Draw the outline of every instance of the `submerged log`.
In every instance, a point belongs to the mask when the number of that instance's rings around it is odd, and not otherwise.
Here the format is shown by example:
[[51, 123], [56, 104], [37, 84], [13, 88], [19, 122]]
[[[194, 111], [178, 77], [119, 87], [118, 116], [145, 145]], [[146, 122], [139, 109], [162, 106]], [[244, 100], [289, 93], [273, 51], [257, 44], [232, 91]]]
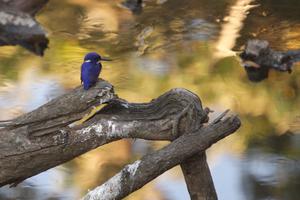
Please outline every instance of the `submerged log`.
[[38, 11], [44, 7], [44, 5], [50, 0], [0, 0], [0, 7], [5, 6], [12, 8], [15, 10], [26, 13], [31, 14], [29, 15], [34, 16]]
[[22, 0], [14, 0], [8, 1], [0, 0], [0, 45], [19, 45], [38, 55], [43, 55], [45, 50], [48, 45], [48, 40], [46, 36], [46, 33], [39, 23], [35, 20], [34, 16], [38, 10], [40, 10], [47, 2], [47, 0], [32, 0], [28, 1]]
[[[199, 182], [203, 181], [204, 191], [199, 191], [199, 186], [191, 186], [195, 181], [187, 181], [190, 194], [202, 193], [191, 199], [204, 199], [208, 194], [213, 199], [217, 199], [205, 157], [205, 149], [214, 143], [238, 129], [240, 125], [239, 119], [234, 116], [218, 122], [203, 126], [203, 123], [207, 122], [209, 109], [203, 109], [200, 99], [190, 91], [183, 89], [173, 89], [148, 103], [129, 103], [114, 94], [113, 85], [101, 79], [97, 84], [88, 91], [84, 91], [82, 87], [78, 87], [69, 93], [55, 99], [35, 110], [10, 121], [3, 122], [0, 131], [0, 186], [8, 184], [17, 184], [25, 179], [70, 160], [90, 150], [110, 142], [124, 138], [138, 138], [150, 140], [171, 140], [171, 146], [158, 151], [157, 155], [164, 156], [145, 155], [148, 164], [152, 157], [161, 159], [154, 168], [161, 168], [156, 173], [148, 172], [149, 177], [143, 180], [137, 185], [123, 192], [122, 197], [137, 189], [168, 169], [178, 164], [182, 164], [187, 180], [191, 179], [190, 175], [194, 170]], [[84, 116], [93, 106], [106, 103], [106, 106], [90, 119], [81, 125], [73, 127], [73, 122]], [[186, 163], [200, 163], [202, 167], [193, 169]], [[177, 148], [177, 151], [171, 150]]]
[[249, 40], [246, 44], [244, 51], [239, 55], [242, 60], [242, 64], [247, 72], [248, 78], [252, 81], [260, 81], [267, 78], [270, 69], [274, 69], [278, 71], [291, 73], [293, 64], [300, 61], [300, 50], [282, 51], [278, 51], [271, 49], [268, 41], [262, 40], [253, 40]]

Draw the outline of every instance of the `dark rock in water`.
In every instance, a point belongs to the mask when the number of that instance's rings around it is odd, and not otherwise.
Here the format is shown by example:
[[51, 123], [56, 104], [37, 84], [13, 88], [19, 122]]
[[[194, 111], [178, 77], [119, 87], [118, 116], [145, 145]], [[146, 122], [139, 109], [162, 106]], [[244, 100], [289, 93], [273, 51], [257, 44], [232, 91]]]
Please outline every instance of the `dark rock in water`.
[[123, 6], [123, 7], [128, 9], [131, 10], [132, 13], [137, 15], [140, 14], [141, 14], [143, 6], [142, 5], [142, 0], [125, 0], [125, 1], [120, 4]]
[[274, 69], [283, 72], [287, 72], [291, 73], [292, 69], [293, 63], [299, 61], [296, 59], [300, 56], [300, 51], [295, 50], [295, 51], [282, 52], [271, 49], [268, 42], [263, 40], [249, 40], [246, 45], [245, 49], [240, 55], [241, 60], [244, 67], [247, 73], [249, 80], [257, 82], [265, 79], [268, 77], [268, 73], [270, 69]]
[[258, 82], [263, 80], [267, 78], [268, 78], [269, 68], [264, 66], [259, 68], [251, 67], [245, 67], [246, 72], [249, 80], [254, 82]]
[[47, 0], [0, 0], [0, 8], [2, 8], [2, 4], [7, 7], [12, 8], [15, 10], [29, 14], [33, 16], [42, 8], [44, 7], [44, 5], [49, 1]]
[[[11, 3], [15, 2], [17, 1], [7, 1], [15, 7], [10, 7], [5, 4], [0, 0], [0, 45], [19, 45], [38, 55], [42, 56], [44, 54], [44, 50], [48, 47], [48, 40], [46, 36], [46, 33], [40, 25], [34, 18], [33, 15], [36, 13], [38, 6], [35, 7], [30, 10], [29, 7], [21, 7], [20, 5], [26, 5], [20, 3], [19, 7]], [[31, 11], [28, 13], [22, 12], [22, 8], [25, 11]], [[18, 3], [24, 2], [23, 0]]]

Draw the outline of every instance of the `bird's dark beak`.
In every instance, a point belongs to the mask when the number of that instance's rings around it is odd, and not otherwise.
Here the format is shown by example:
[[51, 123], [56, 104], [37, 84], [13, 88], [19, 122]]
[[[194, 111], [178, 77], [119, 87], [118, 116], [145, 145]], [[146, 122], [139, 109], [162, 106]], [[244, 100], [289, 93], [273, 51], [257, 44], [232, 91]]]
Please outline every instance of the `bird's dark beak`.
[[113, 61], [113, 60], [109, 58], [101, 57], [101, 61]]

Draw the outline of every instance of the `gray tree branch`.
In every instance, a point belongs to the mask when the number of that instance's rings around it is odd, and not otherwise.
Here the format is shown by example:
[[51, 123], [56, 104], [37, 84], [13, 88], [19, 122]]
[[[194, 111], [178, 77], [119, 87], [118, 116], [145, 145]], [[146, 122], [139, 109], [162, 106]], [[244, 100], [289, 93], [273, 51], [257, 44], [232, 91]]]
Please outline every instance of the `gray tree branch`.
[[[204, 151], [219, 140], [229, 135], [237, 130], [240, 126], [240, 121], [237, 116], [232, 116], [219, 121], [219, 122], [205, 126], [198, 130], [192, 133], [183, 135], [165, 147], [151, 154], [145, 156], [140, 160], [136, 161], [132, 164], [126, 166], [117, 174], [100, 186], [89, 192], [83, 199], [86, 200], [114, 200], [121, 199], [145, 185], [147, 183], [166, 171], [179, 164], [184, 162], [192, 156]], [[203, 199], [212, 199], [212, 197], [202, 196]]]
[[[4, 128], [0, 129], [0, 186], [16, 183], [41, 172], [70, 160], [90, 150], [107, 143], [123, 138], [139, 138], [153, 140], [172, 140], [178, 137], [178, 133], [184, 132], [185, 129], [196, 122], [203, 122], [207, 117], [207, 113], [203, 111], [200, 100], [195, 94], [183, 89], [174, 89], [154, 100], [149, 103], [139, 104], [132, 104], [119, 99], [114, 93], [112, 85], [104, 81], [99, 81], [97, 85], [88, 91], [84, 91], [81, 87], [77, 88], [69, 93], [55, 99], [35, 110], [10, 121], [2, 123]], [[79, 119], [88, 112], [92, 106], [106, 102], [110, 103], [93, 117], [81, 126], [71, 128], [67, 126]], [[178, 115], [189, 105], [190, 114], [195, 122], [188, 121], [183, 118], [180, 124], [178, 124]]]
[[[27, 178], [70, 160], [94, 148], [122, 138], [138, 138], [150, 140], [176, 140], [156, 154], [161, 156], [161, 152], [169, 151], [163, 159], [151, 154], [144, 157], [141, 162], [142, 164], [144, 158], [158, 158], [158, 166], [163, 166], [163, 170], [153, 174], [145, 174], [146, 179], [141, 179], [138, 185], [129, 189], [124, 186], [125, 190], [116, 197], [123, 196], [137, 189], [166, 170], [180, 163], [182, 167], [190, 194], [192, 199], [217, 199], [204, 151], [213, 143], [236, 130], [240, 124], [238, 117], [232, 117], [223, 121], [219, 120], [203, 128], [203, 123], [208, 121], [209, 108], [203, 109], [201, 102], [197, 95], [185, 89], [173, 89], [148, 103], [129, 103], [121, 99], [114, 93], [113, 85], [101, 79], [98, 84], [86, 92], [80, 86], [69, 93], [57, 98], [29, 113], [23, 115], [13, 120], [0, 122], [0, 144], [0, 186], [8, 184], [17, 184]], [[97, 114], [80, 126], [73, 126], [73, 122], [81, 118], [95, 106], [101, 104], [107, 104]], [[171, 150], [182, 147], [186, 149], [185, 155]], [[212, 132], [216, 134], [209, 135], [206, 142], [202, 143], [207, 134]], [[190, 147], [180, 146], [182, 142], [192, 142], [193, 144], [184, 144]], [[199, 144], [194, 134], [202, 138]], [[161, 164], [164, 160], [168, 165]], [[194, 140], [186, 139], [181, 138], [194, 138]], [[200, 151], [198, 145], [202, 146]], [[178, 140], [180, 145], [176, 145]], [[152, 163], [146, 159], [147, 163]]]

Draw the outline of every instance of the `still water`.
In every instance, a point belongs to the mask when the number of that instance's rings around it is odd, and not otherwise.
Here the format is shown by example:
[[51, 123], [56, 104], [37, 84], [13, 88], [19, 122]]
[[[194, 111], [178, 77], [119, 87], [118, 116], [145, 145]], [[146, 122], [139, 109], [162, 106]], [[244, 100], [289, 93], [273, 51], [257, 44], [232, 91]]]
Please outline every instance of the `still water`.
[[[239, 115], [242, 121], [242, 126], [238, 132], [211, 147], [208, 151], [208, 160], [219, 199], [241, 200], [246, 199], [299, 199], [300, 173], [300, 65], [295, 65], [292, 74], [271, 71], [268, 79], [258, 83], [253, 83], [249, 81], [235, 54], [250, 37], [268, 40], [273, 48], [279, 50], [300, 49], [300, 0], [294, 0], [188, 0], [146, 0], [140, 8], [127, 9], [121, 1], [97, 0], [84, 1], [76, 0], [59, 1], [51, 0], [38, 15], [37, 20], [47, 29], [50, 45], [42, 58], [32, 54], [21, 47], [0, 47], [0, 120], [9, 119], [34, 109], [55, 97], [64, 93], [80, 84], [80, 67], [84, 54], [90, 51], [96, 51], [104, 56], [115, 58], [114, 62], [104, 64], [101, 76], [115, 85], [115, 89], [119, 96], [133, 102], [146, 102], [175, 87], [186, 88], [198, 94], [205, 105], [216, 111], [214, 115], [228, 108]], [[124, 140], [107, 145], [85, 154], [74, 160], [29, 179], [12, 189], [0, 188], [0, 199], [77, 199], [93, 188], [109, 178], [124, 166], [154, 149], [160, 148], [166, 143]], [[175, 167], [125, 199], [185, 200], [189, 198], [180, 169]], [[127, 5], [135, 1], [127, 1]]]

